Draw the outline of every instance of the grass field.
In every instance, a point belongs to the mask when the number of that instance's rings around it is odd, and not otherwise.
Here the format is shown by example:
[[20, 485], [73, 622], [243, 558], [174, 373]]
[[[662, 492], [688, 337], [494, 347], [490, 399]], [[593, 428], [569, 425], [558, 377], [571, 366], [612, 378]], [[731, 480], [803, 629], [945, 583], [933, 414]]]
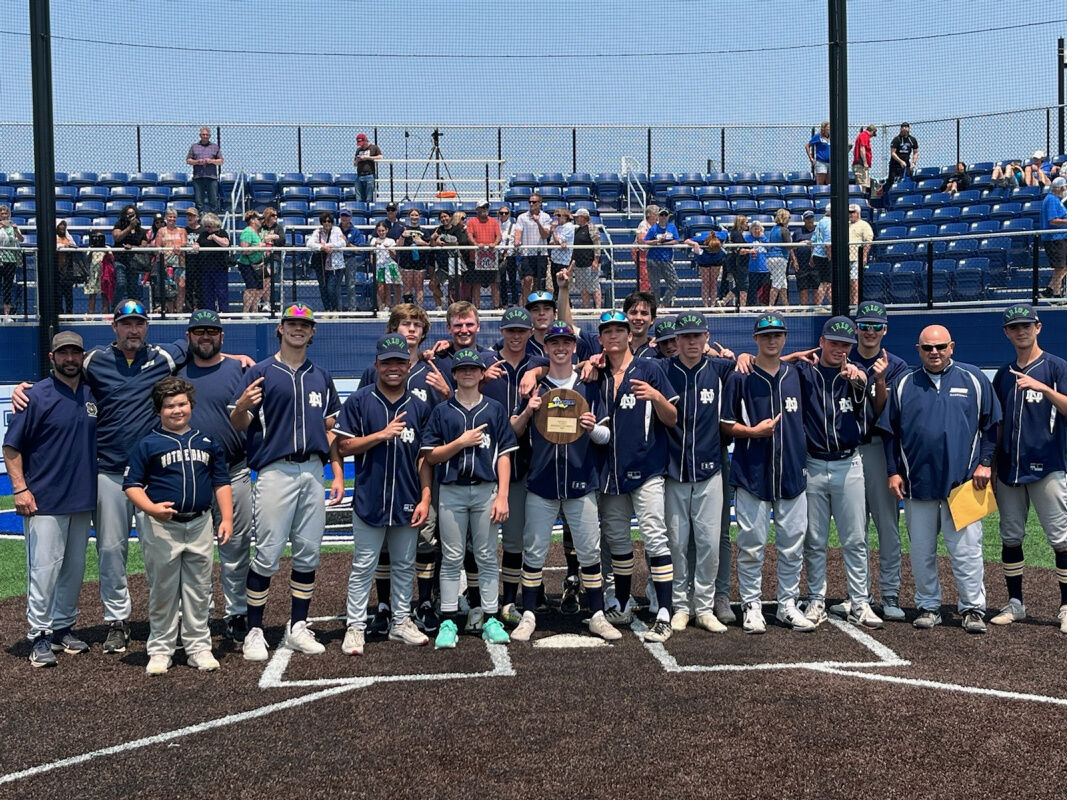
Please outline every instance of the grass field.
[[[24, 594], [26, 585], [25, 549], [22, 540], [0, 540], [0, 599]], [[1054, 555], [1037, 520], [1036, 515], [1031, 512], [1027, 525], [1027, 534], [1024, 544], [1027, 566], [1054, 567]], [[999, 563], [1001, 556], [1001, 544], [998, 531], [999, 516], [995, 513], [984, 521], [984, 555], [987, 562]], [[128, 574], [142, 574], [144, 569], [139, 543], [131, 541], [128, 565]], [[85, 576], [85, 581], [96, 581], [98, 576], [95, 547], [90, 546], [88, 551]], [[878, 549], [877, 537], [872, 524], [869, 534], [870, 547], [874, 550]], [[903, 549], [907, 553], [909, 544], [902, 516], [901, 532]], [[832, 524], [831, 528], [830, 547], [839, 547], [839, 542]], [[324, 551], [341, 551], [351, 549], [344, 545], [324, 547]], [[947, 556], [947, 550], [939, 543], [939, 555]], [[731, 532], [732, 538], [736, 539], [737, 530], [735, 525]], [[987, 580], [999, 576], [987, 575]]]

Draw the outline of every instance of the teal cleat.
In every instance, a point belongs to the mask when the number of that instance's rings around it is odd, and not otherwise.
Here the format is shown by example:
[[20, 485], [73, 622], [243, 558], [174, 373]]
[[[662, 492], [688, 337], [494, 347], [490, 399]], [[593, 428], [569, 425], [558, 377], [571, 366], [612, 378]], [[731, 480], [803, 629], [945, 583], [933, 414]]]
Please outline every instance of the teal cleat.
[[495, 617], [490, 616], [485, 619], [482, 631], [482, 639], [492, 644], [507, 644], [510, 640], [509, 635], [505, 630], [503, 624]]
[[457, 647], [458, 629], [454, 621], [450, 620], [446, 620], [440, 623], [437, 635], [434, 644], [435, 649], [453, 649]]

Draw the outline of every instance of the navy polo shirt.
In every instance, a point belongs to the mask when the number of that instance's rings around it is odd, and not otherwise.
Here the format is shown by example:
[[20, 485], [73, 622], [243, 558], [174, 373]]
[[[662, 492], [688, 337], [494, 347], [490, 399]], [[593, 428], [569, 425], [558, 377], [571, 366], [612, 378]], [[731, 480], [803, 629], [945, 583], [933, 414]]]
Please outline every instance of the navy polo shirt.
[[772, 435], [764, 438], [736, 438], [730, 472], [730, 485], [744, 489], [762, 500], [792, 499], [806, 490], [806, 450], [802, 406], [802, 389], [798, 371], [791, 365], [781, 362], [777, 374], [771, 375], [754, 364], [750, 374], [744, 375], [735, 371], [727, 381], [721, 413], [722, 422], [753, 426], [761, 421], [782, 415]]
[[485, 424], [480, 445], [463, 449], [446, 461], [435, 466], [439, 484], [469, 485], [497, 480], [497, 461], [499, 457], [516, 451], [518, 446], [514, 432], [510, 424], [510, 415], [500, 403], [483, 395], [480, 402], [470, 409], [466, 408], [453, 397], [433, 409], [423, 436], [422, 450], [427, 450], [449, 443], [467, 431]]
[[403, 413], [405, 426], [402, 433], [355, 456], [355, 473], [353, 511], [364, 523], [373, 527], [401, 526], [409, 527], [416, 505], [421, 501], [421, 486], [418, 467], [422, 438], [430, 413], [430, 407], [407, 391], [394, 403], [390, 402], [373, 384], [360, 388], [345, 400], [333, 430], [338, 437], [363, 437], [382, 430], [399, 414]]
[[225, 455], [220, 444], [199, 430], [190, 429], [180, 435], [159, 427], [152, 431], [135, 446], [124, 474], [123, 489], [141, 487], [154, 503], [171, 502], [176, 513], [197, 513], [211, 509], [215, 487], [230, 485]]
[[30, 402], [25, 411], [12, 415], [3, 444], [20, 452], [25, 480], [34, 496], [39, 515], [57, 516], [95, 510], [97, 498], [97, 483], [96, 479], [98, 410], [86, 381], [79, 381], [77, 389], [73, 391], [59, 379], [49, 375], [28, 390]]
[[723, 391], [727, 380], [737, 364], [728, 359], [704, 357], [691, 369], [676, 356], [665, 361], [668, 379], [678, 395], [678, 423], [668, 430], [669, 476], [677, 481], [696, 482], [708, 479], [721, 470], [722, 445], [719, 424]]
[[[881, 356], [880, 350], [875, 356], [868, 358], [861, 355], [856, 347], [852, 349], [849, 360], [866, 370], [868, 376], [867, 397], [863, 416], [861, 420], [862, 438], [862, 444], [869, 444], [875, 436], [880, 438], [880, 432], [876, 430], [877, 414], [875, 406], [875, 388], [874, 381], [871, 376], [873, 365]], [[908, 364], [898, 356], [887, 352], [889, 365], [885, 374], [885, 379], [887, 387], [901, 374], [909, 369]]]
[[177, 374], [191, 383], [196, 388], [195, 401], [189, 425], [209, 436], [223, 448], [228, 466], [232, 466], [245, 460], [247, 431], [236, 432], [229, 418], [230, 404], [244, 389], [244, 371], [238, 361], [224, 357], [218, 364], [207, 367], [199, 367], [190, 359]]
[[807, 452], [816, 458], [855, 449], [862, 441], [862, 425], [866, 395], [865, 389], [856, 389], [841, 373], [840, 368], [815, 365], [802, 361], [795, 365], [801, 379], [804, 428], [807, 440]]
[[1023, 390], [1018, 387], [1016, 377], [1010, 370], [1026, 374], [1060, 393], [1067, 392], [1067, 361], [1045, 352], [1039, 358], [1024, 368], [1013, 362], [1001, 367], [994, 376], [993, 387], [1002, 407], [1003, 415], [1000, 443], [997, 452], [997, 478], [1007, 484], [1016, 485], [1036, 482], [1052, 472], [1066, 470], [1065, 453], [1067, 449], [1067, 427], [1062, 416], [1042, 393], [1032, 390]]
[[187, 342], [183, 339], [167, 345], [146, 345], [137, 352], [132, 362], [128, 364], [121, 350], [113, 344], [94, 348], [86, 353], [82, 371], [98, 404], [98, 467], [101, 472], [122, 473], [134, 445], [160, 422], [150, 400], [152, 389], [156, 382], [175, 373], [187, 358]]
[[[420, 360], [410, 367], [406, 380], [406, 388], [417, 398], [433, 407], [443, 399], [437, 390], [430, 386], [427, 381], [428, 376], [434, 371], [428, 363]], [[376, 384], [378, 376], [375, 363], [364, 370], [360, 379], [360, 387]]]
[[258, 363], [245, 373], [243, 387], [234, 396], [234, 405], [245, 388], [258, 378], [264, 377], [262, 402], [252, 410], [253, 417], [248, 430], [248, 464], [257, 471], [277, 460], [289, 457], [317, 456], [324, 462], [328, 459], [329, 447], [324, 420], [337, 416], [340, 409], [339, 397], [330, 374], [307, 360], [295, 371], [273, 356]]

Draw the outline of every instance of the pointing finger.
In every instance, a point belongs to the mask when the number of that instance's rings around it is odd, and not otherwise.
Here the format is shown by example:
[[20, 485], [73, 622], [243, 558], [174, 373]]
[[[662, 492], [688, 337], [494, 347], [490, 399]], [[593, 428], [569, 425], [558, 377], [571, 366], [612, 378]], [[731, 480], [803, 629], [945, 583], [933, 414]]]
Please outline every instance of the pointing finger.
[[773, 425], [777, 425], [781, 418], [781, 412], [780, 412], [772, 419], [772, 423]]

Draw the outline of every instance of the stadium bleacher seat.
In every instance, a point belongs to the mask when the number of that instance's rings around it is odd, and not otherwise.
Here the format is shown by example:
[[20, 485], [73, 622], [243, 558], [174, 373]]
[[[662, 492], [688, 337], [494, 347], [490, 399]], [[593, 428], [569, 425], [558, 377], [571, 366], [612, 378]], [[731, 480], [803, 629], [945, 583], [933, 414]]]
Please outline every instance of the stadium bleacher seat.
[[994, 204], [1004, 199], [1007, 195], [1007, 190], [997, 187], [992, 188], [981, 190], [980, 202], [988, 204]]
[[[882, 246], [879, 257], [891, 262], [896, 262], [914, 256], [918, 245], [906, 242], [896, 242]], [[877, 241], [874, 246], [878, 249]]]
[[320, 185], [314, 186], [311, 188], [313, 201], [319, 201], [319, 200], [339, 202], [341, 198], [341, 193], [338, 188], [331, 184], [329, 185]]
[[952, 195], [945, 192], [936, 191], [924, 194], [923, 205], [926, 207], [938, 207], [951, 204], [952, 200]]
[[997, 220], [989, 219], [984, 219], [970, 223], [969, 233], [975, 234], [980, 233], [994, 233], [1000, 230], [1000, 224]]
[[701, 202], [705, 211], [710, 214], [723, 213], [728, 213], [731, 209], [729, 201], [722, 198], [713, 198]]
[[916, 190], [923, 193], [935, 192], [939, 191], [942, 181], [938, 178], [916, 180]]
[[172, 194], [171, 187], [163, 185], [144, 187], [141, 192], [141, 200], [166, 201], [170, 199]]
[[724, 195], [727, 199], [732, 200], [740, 198], [750, 198], [752, 195], [752, 187], [747, 185], [734, 185], [727, 187], [724, 191]]
[[706, 186], [705, 176], [703, 174], [694, 172], [686, 172], [677, 174], [677, 182], [681, 185], [688, 186], [694, 188]]
[[108, 188], [96, 185], [78, 187], [78, 200], [98, 200], [103, 201], [108, 198]]
[[342, 188], [354, 186], [358, 179], [357, 173], [335, 173], [333, 176], [333, 183], [334, 185]]
[[160, 174], [158, 178], [158, 183], [163, 186], [172, 187], [190, 184], [190, 177], [188, 173], [182, 172], [169, 172]]
[[569, 187], [584, 187], [591, 191], [595, 185], [593, 178], [589, 173], [581, 172], [574, 172], [566, 177], [566, 185]]
[[958, 239], [949, 242], [947, 246], [941, 254], [947, 257], [952, 257], [958, 259], [965, 258], [973, 255], [977, 246], [975, 239]]
[[913, 208], [906, 211], [903, 220], [906, 224], [912, 225], [930, 221], [933, 213], [932, 209], [926, 208]]
[[803, 214], [804, 211], [810, 210], [814, 210], [814, 205], [810, 199], [806, 198], [793, 198], [785, 200], [786, 207], [790, 212], [792, 214]]
[[282, 188], [280, 196], [282, 201], [293, 200], [299, 200], [310, 201], [312, 194], [311, 189], [302, 185], [287, 185]]
[[762, 184], [775, 185], [782, 185], [786, 184], [786, 173], [782, 172], [762, 172], [759, 177]]
[[674, 210], [677, 205], [680, 201], [692, 201], [700, 204], [692, 187], [673, 185], [666, 189], [663, 198], [668, 209]]
[[141, 192], [140, 187], [132, 185], [122, 185], [120, 186], [112, 186], [108, 196], [108, 200], [126, 200], [129, 202], [136, 202], [140, 197]]
[[590, 184], [576, 184], [566, 186], [563, 191], [564, 200], [570, 203], [591, 203], [595, 200]]
[[942, 206], [934, 209], [932, 217], [933, 221], [954, 221], [960, 219], [961, 215], [961, 208], [957, 206]]
[[878, 237], [882, 239], [901, 239], [907, 237], [907, 229], [905, 226], [897, 225], [888, 225], [890, 226], [881, 227], [878, 231]]
[[663, 196], [669, 188], [677, 186], [678, 182], [674, 173], [653, 173], [650, 177], [653, 193], [657, 196]]
[[538, 178], [532, 173], [515, 173], [510, 180], [510, 187], [527, 186], [533, 188], [539, 184]]
[[773, 216], [778, 209], [786, 208], [785, 201], [778, 197], [767, 197], [769, 198], [757, 200], [760, 212]]
[[706, 183], [710, 186], [714, 186], [727, 187], [733, 184], [732, 176], [724, 172], [709, 172], [706, 176]]
[[[333, 177], [332, 173], [318, 172], [306, 173], [304, 176], [304, 185], [314, 188], [333, 187]], [[252, 180], [253, 188], [256, 189], [256, 184], [263, 182], [258, 180]], [[276, 178], [271, 182], [272, 186], [278, 182]]]
[[539, 185], [543, 187], [548, 186], [556, 187], [562, 190], [563, 187], [566, 186], [566, 181], [562, 173], [558, 172], [547, 172], [540, 175]]
[[[195, 189], [191, 186], [178, 186], [171, 189], [170, 202], [177, 202], [179, 201], [188, 202], [188, 205], [192, 205], [192, 201], [195, 196]], [[142, 197], [144, 196], [142, 191]]]
[[923, 199], [922, 195], [916, 194], [902, 194], [890, 199], [892, 209], [905, 211], [911, 209], [916, 209], [922, 205]]
[[57, 186], [55, 189], [55, 195], [57, 200], [71, 201], [72, 202], [77, 199], [77, 188], [70, 186]]
[[990, 210], [990, 206], [981, 204], [974, 204], [961, 207], [960, 218], [961, 220], [970, 222], [984, 220], [989, 214]]
[[701, 186], [699, 187], [694, 187], [694, 192], [697, 198], [702, 201], [715, 198], [719, 199], [724, 198], [724, 194], [723, 187], [719, 186]]
[[104, 210], [106, 214], [118, 216], [124, 207], [129, 204], [127, 200], [116, 199], [118, 200], [109, 200], [105, 202]]
[[92, 216], [102, 216], [105, 212], [105, 205], [103, 201], [92, 200], [90, 201], [76, 201], [74, 209], [75, 213], [79, 215]]
[[563, 197], [563, 192], [560, 186], [550, 185], [552, 186], [540, 186], [538, 189], [538, 193], [546, 203], [551, 200], [554, 201], [562, 201]]
[[731, 210], [736, 213], [743, 213], [751, 216], [759, 211], [759, 206], [757, 202], [751, 198], [739, 197], [736, 199], [729, 201]]
[[137, 172], [130, 175], [127, 181], [128, 184], [142, 187], [149, 186], [154, 186], [158, 183], [159, 177], [157, 173], [153, 172]]
[[68, 200], [57, 200], [55, 204], [55, 212], [57, 217], [70, 217], [73, 213], [73, 202]]
[[794, 171], [786, 173], [785, 179], [788, 184], [814, 185], [814, 178], [811, 172], [807, 171]]
[[284, 193], [285, 188], [294, 187], [304, 187], [304, 174], [297, 172], [285, 172], [277, 175], [276, 183]]
[[890, 209], [892, 210], [883, 211], [878, 217], [878, 222], [884, 224], [892, 223], [896, 224], [903, 223], [906, 211], [902, 209]]
[[1021, 203], [1013, 202], [998, 203], [992, 206], [990, 212], [990, 217], [995, 219], [1000, 218], [1009, 218], [1018, 216], [1021, 212], [1022, 207]]
[[1043, 193], [1043, 188], [1039, 186], [1023, 186], [1012, 189], [1009, 196], [1010, 200], [1020, 202], [1041, 197]]
[[1036, 222], [1038, 222], [1040, 218], [1042, 202], [1041, 200], [1028, 200], [1022, 203], [1021, 215], [1031, 218]]
[[921, 302], [921, 294], [920, 277], [917, 272], [895, 269], [887, 277], [887, 291], [890, 302], [897, 303], [916, 303]]
[[970, 189], [958, 192], [952, 197], [951, 202], [954, 205], [964, 206], [979, 203], [981, 194], [977, 189]]
[[746, 171], [742, 172], [733, 173], [733, 181], [735, 185], [742, 186], [755, 186], [761, 183], [760, 175], [755, 172]]
[[129, 181], [129, 177], [127, 173], [121, 172], [107, 172], [99, 174], [97, 184], [110, 187], [126, 185]]
[[161, 213], [165, 211], [167, 206], [167, 202], [162, 200], [142, 200], [138, 207], [143, 214], [150, 214]]
[[937, 236], [953, 236], [966, 235], [969, 231], [969, 224], [962, 222], [952, 222], [939, 225], [937, 231]]

